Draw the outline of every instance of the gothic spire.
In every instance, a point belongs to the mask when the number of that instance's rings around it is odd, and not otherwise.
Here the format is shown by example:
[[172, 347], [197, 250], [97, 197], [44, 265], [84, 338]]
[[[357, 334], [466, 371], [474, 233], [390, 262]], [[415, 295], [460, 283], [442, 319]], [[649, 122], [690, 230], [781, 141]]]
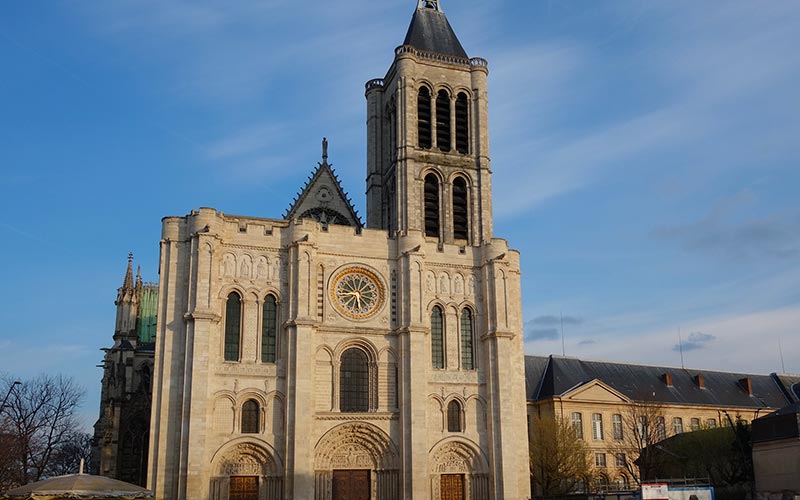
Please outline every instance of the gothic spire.
[[128, 260], [126, 273], [122, 287], [124, 289], [132, 289], [134, 286], [132, 268], [133, 257], [133, 253], [131, 251], [128, 256]]

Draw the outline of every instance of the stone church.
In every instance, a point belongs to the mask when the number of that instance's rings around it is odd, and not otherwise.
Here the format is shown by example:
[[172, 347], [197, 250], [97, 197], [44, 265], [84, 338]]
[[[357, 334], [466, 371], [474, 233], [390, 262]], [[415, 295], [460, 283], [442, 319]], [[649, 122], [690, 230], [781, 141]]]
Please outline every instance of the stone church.
[[366, 83], [367, 119], [366, 228], [328, 162], [327, 143], [323, 141], [322, 160], [282, 219], [232, 215], [204, 207], [183, 216], [163, 218], [154, 342], [137, 344], [143, 311], [134, 284], [125, 283], [116, 302], [127, 322], [116, 326], [115, 346], [106, 355], [103, 402], [95, 436], [101, 473], [120, 473], [125, 429], [118, 416], [130, 413], [139, 386], [153, 384], [149, 432], [137, 438], [136, 447], [147, 442], [146, 481], [158, 499], [261, 500], [286, 499], [523, 500], [530, 496], [520, 284], [519, 254], [493, 235], [486, 60], [468, 57], [436, 0], [419, 0], [403, 44], [397, 48], [385, 77]]

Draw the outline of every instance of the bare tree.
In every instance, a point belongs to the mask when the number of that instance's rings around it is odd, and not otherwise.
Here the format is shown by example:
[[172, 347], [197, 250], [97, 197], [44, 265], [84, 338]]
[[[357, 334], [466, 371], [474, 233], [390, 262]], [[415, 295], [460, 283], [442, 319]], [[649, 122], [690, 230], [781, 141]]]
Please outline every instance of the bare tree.
[[72, 432], [66, 439], [54, 452], [48, 465], [46, 473], [47, 476], [56, 476], [68, 474], [74, 474], [79, 472], [81, 460], [84, 460], [84, 470], [91, 470], [92, 434], [83, 432]]
[[577, 434], [573, 426], [568, 422], [562, 419], [550, 416], [535, 420], [530, 452], [530, 459], [531, 475], [535, 484], [540, 490], [540, 494], [545, 496], [564, 495], [571, 493], [590, 475], [591, 470], [587, 445]]
[[12, 388], [13, 380], [4, 376], [0, 390], [7, 387], [9, 396], [0, 413], [0, 430], [4, 443], [3, 464], [0, 469], [5, 476], [0, 478], [0, 484], [7, 488], [35, 481], [47, 476], [55, 453], [73, 438], [79, 428], [75, 414], [82, 400], [84, 391], [70, 377], [46, 375], [41, 375]]
[[659, 456], [651, 451], [650, 446], [666, 438], [666, 427], [663, 407], [657, 403], [641, 402], [632, 402], [626, 406], [622, 413], [622, 424], [621, 436], [615, 436], [613, 448], [614, 452], [617, 456], [622, 455], [625, 470], [634, 479], [637, 484], [641, 484], [641, 479], [648, 477], [658, 466]]

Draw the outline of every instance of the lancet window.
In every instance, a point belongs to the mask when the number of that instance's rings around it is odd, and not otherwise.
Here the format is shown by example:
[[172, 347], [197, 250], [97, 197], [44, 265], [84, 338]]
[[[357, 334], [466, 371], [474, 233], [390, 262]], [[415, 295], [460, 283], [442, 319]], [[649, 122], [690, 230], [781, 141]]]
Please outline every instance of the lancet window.
[[438, 306], [434, 306], [431, 315], [431, 344], [432, 364], [433, 368], [440, 369], [444, 369], [444, 339], [443, 316], [443, 310]]
[[261, 356], [262, 362], [269, 363], [273, 363], [276, 361], [277, 349], [277, 302], [276, 297], [270, 294], [265, 297], [262, 309], [262, 335]]
[[364, 351], [358, 348], [349, 348], [341, 355], [340, 376], [340, 411], [345, 412], [365, 412], [369, 411], [369, 367], [367, 355]]
[[461, 354], [462, 368], [468, 370], [474, 369], [473, 333], [473, 321], [471, 309], [464, 309], [461, 314]]
[[462, 422], [461, 424], [462, 409], [460, 403], [455, 400], [451, 400], [447, 407], [447, 426], [448, 432], [462, 432]]
[[259, 418], [260, 408], [258, 402], [252, 399], [248, 399], [242, 406], [241, 423], [241, 433], [259, 433]]
[[232, 291], [227, 297], [225, 313], [224, 342], [224, 357], [225, 361], [238, 361], [240, 352], [241, 326], [241, 311], [242, 307], [240, 294]]

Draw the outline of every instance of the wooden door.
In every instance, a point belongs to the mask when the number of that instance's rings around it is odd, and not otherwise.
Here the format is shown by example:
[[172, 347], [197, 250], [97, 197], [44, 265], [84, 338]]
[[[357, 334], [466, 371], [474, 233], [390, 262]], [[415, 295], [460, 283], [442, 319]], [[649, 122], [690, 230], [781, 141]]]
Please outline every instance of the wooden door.
[[335, 470], [333, 473], [333, 500], [370, 500], [370, 479], [368, 470]]
[[440, 482], [440, 500], [464, 500], [464, 474], [442, 474]]
[[235, 476], [230, 477], [229, 488], [229, 500], [259, 500], [258, 482], [258, 478], [254, 476]]

